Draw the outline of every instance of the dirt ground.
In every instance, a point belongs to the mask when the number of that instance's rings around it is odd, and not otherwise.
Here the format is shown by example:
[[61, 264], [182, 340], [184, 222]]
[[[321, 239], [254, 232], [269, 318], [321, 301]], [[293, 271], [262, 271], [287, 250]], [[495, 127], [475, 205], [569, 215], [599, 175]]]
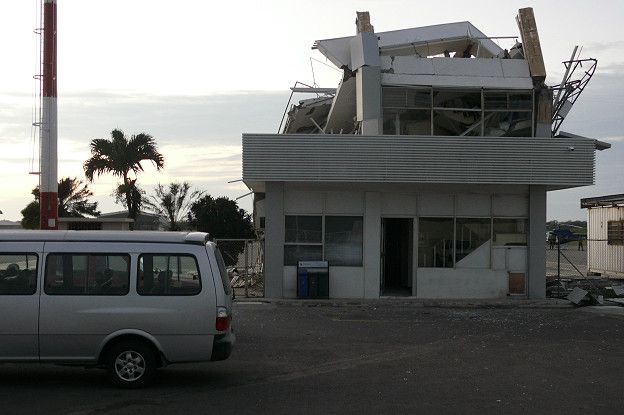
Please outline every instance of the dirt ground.
[[0, 412], [8, 414], [84, 414], [107, 413], [139, 414], [202, 413], [234, 414], [249, 413], [341, 413], [506, 413], [620, 414], [624, 403], [622, 376], [624, 369], [624, 314], [613, 315], [570, 308], [436, 308], [379, 302], [356, 305], [310, 305], [236, 304], [234, 323], [238, 339], [235, 351], [229, 360], [216, 363], [173, 365], [161, 370], [153, 387], [136, 391], [123, 391], [111, 387], [100, 370], [51, 366], [0, 364]]

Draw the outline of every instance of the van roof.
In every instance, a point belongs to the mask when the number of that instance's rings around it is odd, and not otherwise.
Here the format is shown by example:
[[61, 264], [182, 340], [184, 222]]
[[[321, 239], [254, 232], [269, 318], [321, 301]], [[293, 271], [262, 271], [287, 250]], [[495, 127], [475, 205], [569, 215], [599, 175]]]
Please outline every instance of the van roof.
[[209, 238], [209, 234], [202, 232], [173, 232], [151, 231], [85, 231], [47, 230], [43, 231], [39, 230], [9, 230], [5, 231], [0, 231], [0, 242], [11, 241], [78, 241], [111, 242], [184, 243], [203, 245], [207, 243]]

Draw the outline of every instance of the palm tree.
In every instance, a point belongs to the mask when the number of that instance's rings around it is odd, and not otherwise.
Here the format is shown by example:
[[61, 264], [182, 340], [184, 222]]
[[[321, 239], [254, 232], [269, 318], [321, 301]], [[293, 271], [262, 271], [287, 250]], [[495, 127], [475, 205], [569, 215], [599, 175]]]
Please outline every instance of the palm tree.
[[[90, 146], [92, 155], [83, 165], [87, 179], [92, 182], [95, 176], [110, 172], [114, 176], [122, 178], [123, 182], [117, 187], [115, 194], [121, 199], [128, 210], [128, 218], [136, 219], [142, 200], [141, 192], [136, 184], [137, 174], [143, 170], [141, 161], [151, 161], [159, 172], [164, 166], [164, 156], [158, 152], [155, 140], [151, 135], [144, 133], [133, 135], [128, 140], [120, 129], [114, 129], [111, 133], [111, 139], [92, 139]], [[135, 175], [134, 180], [130, 176], [131, 172]]]
[[176, 231], [181, 230], [181, 222], [186, 216], [192, 203], [193, 203], [202, 196], [204, 192], [196, 190], [192, 191], [189, 182], [183, 182], [181, 183], [171, 182], [166, 189], [164, 185], [158, 184], [155, 189], [155, 195], [143, 200], [148, 209], [157, 214], [166, 217], [169, 222], [169, 231]]

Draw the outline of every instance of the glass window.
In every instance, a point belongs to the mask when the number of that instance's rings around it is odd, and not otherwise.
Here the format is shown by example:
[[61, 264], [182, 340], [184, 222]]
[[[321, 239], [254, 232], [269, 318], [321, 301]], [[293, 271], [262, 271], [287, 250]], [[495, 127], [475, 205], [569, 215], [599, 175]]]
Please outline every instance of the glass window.
[[217, 247], [215, 250], [215, 254], [219, 271], [224, 289], [225, 293], [229, 295], [231, 292], [231, 286], [228, 274], [226, 268], [224, 260], [220, 251]]
[[484, 91], [484, 103], [485, 109], [511, 109], [532, 110], [533, 105], [532, 102], [532, 96], [531, 92], [503, 91]]
[[431, 89], [406, 88], [406, 103], [408, 108], [414, 108], [431, 109]]
[[129, 289], [130, 255], [110, 254], [49, 254], [46, 259], [45, 290], [46, 294], [63, 295], [126, 295]]
[[397, 134], [404, 135], [431, 135], [431, 110], [413, 109], [384, 109], [383, 130], [383, 134], [388, 135], [393, 135]]
[[526, 219], [500, 218], [493, 218], [493, 243], [495, 246], [514, 245], [527, 245], [527, 228], [528, 224]]
[[[472, 89], [443, 89], [392, 87], [382, 87], [383, 135], [423, 135], [462, 136], [533, 136], [532, 112], [533, 108], [533, 96], [531, 91], [499, 91]], [[430, 124], [433, 110], [433, 126]]]
[[37, 277], [38, 255], [31, 253], [2, 253], [0, 256], [0, 295], [33, 295], [36, 291], [36, 281]]
[[198, 264], [195, 257], [191, 255], [165, 254], [144, 254], [139, 257], [137, 290], [140, 295], [197, 295], [201, 290], [201, 281]]
[[382, 105], [384, 109], [389, 108], [403, 108], [426, 109], [431, 109], [431, 92], [430, 88], [416, 88], [394, 87], [382, 87]]
[[285, 235], [284, 258], [284, 265], [297, 265], [297, 261], [303, 261], [322, 260], [322, 216], [285, 216]]
[[322, 260], [322, 244], [316, 245], [285, 245], [284, 250], [284, 265], [291, 266], [296, 266], [298, 261], [317, 261]]
[[407, 106], [407, 102], [405, 88], [395, 87], [382, 87], [382, 106], [385, 108], [403, 108]]
[[399, 121], [398, 117], [401, 110], [393, 109], [384, 109], [383, 114], [383, 135], [397, 135], [397, 128]]
[[285, 216], [285, 243], [322, 243], [322, 216]]
[[436, 110], [434, 113], [434, 119], [433, 124], [434, 128], [433, 135], [454, 136], [477, 136], [481, 135], [481, 111], [464, 111], [442, 110]]
[[607, 241], [608, 245], [624, 245], [624, 221], [608, 221], [607, 225]]
[[418, 267], [445, 267], [449, 268], [453, 267], [453, 228], [454, 230], [453, 218], [419, 218], [419, 235], [418, 258]]
[[399, 115], [400, 135], [431, 135], [431, 110], [404, 110]]
[[433, 104], [434, 108], [456, 108], [477, 110], [481, 109], [481, 90], [452, 90], [442, 89], [440, 90], [434, 90], [433, 95]]
[[[490, 249], [484, 246], [491, 240], [491, 222], [490, 218], [456, 218], [456, 264], [458, 267], [462, 265], [481, 268], [489, 267], [490, 261]], [[469, 262], [467, 257], [474, 253], [476, 253]]]
[[511, 112], [504, 111], [500, 112], [485, 112], [485, 136], [502, 137], [500, 136], [519, 137], [528, 137], [532, 136], [532, 112]]
[[330, 266], [362, 266], [363, 238], [363, 217], [329, 216], [325, 217], [325, 260], [328, 261]]

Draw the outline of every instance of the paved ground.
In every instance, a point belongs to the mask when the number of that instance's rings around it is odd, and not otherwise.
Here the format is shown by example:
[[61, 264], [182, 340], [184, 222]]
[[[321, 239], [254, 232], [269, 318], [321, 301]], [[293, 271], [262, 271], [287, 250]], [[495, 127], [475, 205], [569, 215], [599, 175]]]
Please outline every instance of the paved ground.
[[161, 371], [154, 387], [138, 391], [122, 391], [109, 386], [102, 371], [50, 366], [0, 365], [0, 414], [88, 414], [111, 413], [137, 414], [182, 413], [238, 414], [247, 413], [422, 413], [429, 414], [452, 413], [583, 413], [620, 414], [624, 405], [624, 314], [606, 314], [596, 309], [540, 308], [435, 308], [393, 304], [367, 303], [363, 305], [297, 305], [248, 304], [236, 306], [237, 349], [230, 360], [217, 363], [171, 366]]

